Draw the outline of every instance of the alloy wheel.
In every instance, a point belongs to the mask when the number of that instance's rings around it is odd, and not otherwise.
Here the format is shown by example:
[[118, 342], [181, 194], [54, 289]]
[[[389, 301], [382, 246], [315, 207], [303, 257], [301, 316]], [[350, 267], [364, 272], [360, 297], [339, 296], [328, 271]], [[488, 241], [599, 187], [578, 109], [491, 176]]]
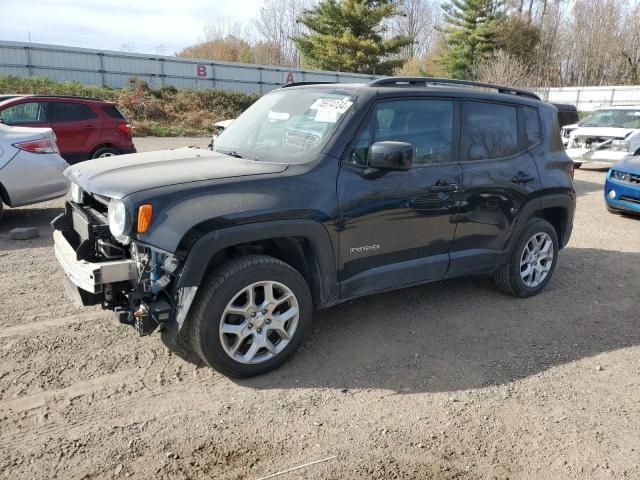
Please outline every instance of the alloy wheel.
[[260, 281], [247, 286], [237, 293], [227, 305], [220, 320], [219, 335], [225, 353], [235, 361], [245, 364], [258, 364], [272, 359], [285, 349], [293, 337], [298, 326], [299, 316], [299, 306], [296, 297], [288, 287], [278, 282], [270, 281]]
[[521, 256], [520, 265], [520, 275], [524, 285], [530, 288], [537, 288], [547, 277], [552, 267], [554, 259], [554, 248], [552, 239], [547, 233], [541, 232], [533, 235], [526, 244]]

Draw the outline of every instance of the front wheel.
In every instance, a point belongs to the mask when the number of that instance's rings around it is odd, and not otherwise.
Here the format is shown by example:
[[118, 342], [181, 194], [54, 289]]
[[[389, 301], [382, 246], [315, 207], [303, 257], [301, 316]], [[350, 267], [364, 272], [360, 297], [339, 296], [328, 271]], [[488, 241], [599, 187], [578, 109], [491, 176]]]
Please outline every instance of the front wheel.
[[582, 165], [582, 162], [573, 162], [574, 168], [576, 169], [580, 169]]
[[506, 293], [519, 297], [528, 297], [540, 293], [546, 286], [550, 280], [556, 266], [559, 248], [556, 230], [545, 220], [536, 218], [529, 221], [510, 255], [509, 260], [495, 272], [494, 277], [497, 286]]
[[194, 349], [205, 363], [227, 376], [239, 378], [263, 374], [280, 366], [300, 346], [310, 325], [312, 312], [312, 300], [308, 285], [300, 274], [287, 264], [269, 256], [257, 255], [233, 260], [214, 273], [203, 286], [199, 297], [189, 318], [191, 342]]

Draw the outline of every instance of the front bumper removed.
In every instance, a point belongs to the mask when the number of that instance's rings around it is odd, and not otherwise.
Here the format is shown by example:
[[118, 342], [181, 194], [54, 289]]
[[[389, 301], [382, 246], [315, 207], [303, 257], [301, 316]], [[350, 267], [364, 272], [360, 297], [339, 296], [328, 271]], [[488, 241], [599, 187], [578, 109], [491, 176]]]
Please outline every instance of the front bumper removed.
[[67, 277], [76, 287], [93, 294], [103, 293], [105, 285], [121, 282], [135, 281], [138, 274], [137, 266], [135, 261], [127, 259], [92, 263], [84, 260], [78, 260], [75, 251], [62, 232], [55, 230], [53, 234], [55, 254]]

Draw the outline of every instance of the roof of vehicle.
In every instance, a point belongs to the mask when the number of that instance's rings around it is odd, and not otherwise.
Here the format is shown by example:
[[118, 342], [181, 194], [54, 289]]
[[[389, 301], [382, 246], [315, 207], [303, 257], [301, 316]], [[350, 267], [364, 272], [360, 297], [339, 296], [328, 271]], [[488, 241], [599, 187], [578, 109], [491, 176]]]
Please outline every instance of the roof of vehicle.
[[515, 101], [519, 103], [529, 104], [542, 101], [534, 92], [512, 87], [476, 82], [451, 79], [444, 79], [428, 77], [386, 77], [367, 83], [343, 83], [315, 82], [302, 82], [284, 85], [280, 88], [334, 88], [338, 87], [355, 90], [374, 89], [379, 93], [386, 94], [393, 94], [401, 90], [405, 93], [419, 95], [428, 92], [443, 95], [449, 94], [462, 97], [499, 101]]
[[71, 96], [61, 95], [39, 94], [11, 94], [9, 95], [0, 95], [0, 105], [7, 103], [14, 102], [26, 98], [39, 100], [38, 99], [48, 100], [57, 99], [76, 101], [113, 104], [113, 102], [104, 100], [96, 97]]
[[564, 111], [577, 112], [577, 107], [574, 105], [570, 104], [556, 103], [551, 103], [560, 111]]
[[615, 106], [605, 106], [597, 108], [595, 111], [602, 110], [640, 110], [640, 105], [617, 105]]

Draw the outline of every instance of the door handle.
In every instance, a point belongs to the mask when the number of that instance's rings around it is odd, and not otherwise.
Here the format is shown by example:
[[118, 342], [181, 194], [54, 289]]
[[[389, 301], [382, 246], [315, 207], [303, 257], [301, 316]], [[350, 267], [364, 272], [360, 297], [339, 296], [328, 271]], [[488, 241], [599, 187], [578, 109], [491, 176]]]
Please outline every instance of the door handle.
[[96, 127], [92, 125], [86, 125], [82, 128], [87, 129], [95, 129]]
[[512, 178], [512, 183], [521, 184], [525, 184], [531, 182], [535, 180], [535, 177], [532, 176], [527, 174], [522, 171], [519, 171], [517, 175]]
[[457, 191], [458, 189], [458, 184], [452, 183], [449, 183], [445, 184], [436, 184], [429, 187], [429, 191], [434, 192], [440, 193], [441, 192], [450, 192]]

